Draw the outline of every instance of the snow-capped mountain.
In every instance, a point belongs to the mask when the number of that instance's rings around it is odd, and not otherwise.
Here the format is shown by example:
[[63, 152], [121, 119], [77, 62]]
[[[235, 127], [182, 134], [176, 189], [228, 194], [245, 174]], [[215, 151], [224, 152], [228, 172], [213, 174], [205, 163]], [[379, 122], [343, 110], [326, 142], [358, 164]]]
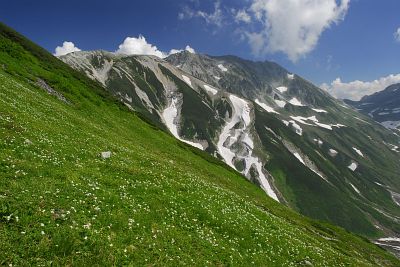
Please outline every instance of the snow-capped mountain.
[[153, 56], [125, 56], [102, 51], [76, 52], [60, 57], [63, 61], [97, 81], [133, 110], [152, 123], [168, 131], [178, 139], [217, 157], [258, 185], [271, 197], [311, 217], [332, 222], [354, 232], [373, 236], [381, 232], [388, 234], [400, 233], [400, 209], [396, 197], [400, 190], [400, 169], [399, 150], [395, 149], [400, 141], [398, 137], [366, 116], [360, 114], [300, 77], [271, 62], [253, 62], [231, 56], [215, 57], [184, 52], [172, 55], [164, 60]]
[[387, 88], [371, 95], [365, 96], [359, 101], [344, 100], [349, 104], [353, 106], [359, 111], [369, 116], [387, 128], [393, 130], [399, 134], [400, 132], [400, 83], [398, 83], [387, 87]]

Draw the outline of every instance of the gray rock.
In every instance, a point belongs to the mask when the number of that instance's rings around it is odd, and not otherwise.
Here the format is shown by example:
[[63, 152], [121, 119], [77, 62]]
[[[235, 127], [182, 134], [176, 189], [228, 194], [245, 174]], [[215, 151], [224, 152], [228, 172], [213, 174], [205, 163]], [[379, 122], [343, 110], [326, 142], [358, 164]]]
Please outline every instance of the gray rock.
[[101, 152], [101, 155], [102, 159], [106, 159], [110, 158], [112, 153], [109, 151], [104, 151], [106, 152]]
[[55, 90], [51, 87], [43, 80], [39, 78], [38, 77], [36, 84], [38, 86], [44, 90], [49, 94], [55, 96], [60, 100], [66, 103], [69, 103], [67, 99], [60, 93]]

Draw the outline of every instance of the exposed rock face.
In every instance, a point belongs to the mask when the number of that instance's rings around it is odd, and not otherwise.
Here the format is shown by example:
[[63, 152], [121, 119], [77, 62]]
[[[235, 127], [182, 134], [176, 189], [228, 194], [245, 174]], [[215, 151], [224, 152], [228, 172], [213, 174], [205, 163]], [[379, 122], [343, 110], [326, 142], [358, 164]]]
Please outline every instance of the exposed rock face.
[[345, 100], [348, 104], [354, 107], [359, 111], [369, 116], [375, 120], [380, 123], [385, 127], [392, 130], [398, 134], [400, 134], [400, 83], [398, 84], [394, 84], [381, 91], [368, 96], [364, 96], [360, 101]]
[[42, 89], [46, 91], [47, 93], [56, 97], [60, 100], [66, 103], [69, 103], [67, 99], [60, 93], [56, 91], [51, 87], [43, 80], [39, 78], [38, 77], [36, 84], [38, 86]]

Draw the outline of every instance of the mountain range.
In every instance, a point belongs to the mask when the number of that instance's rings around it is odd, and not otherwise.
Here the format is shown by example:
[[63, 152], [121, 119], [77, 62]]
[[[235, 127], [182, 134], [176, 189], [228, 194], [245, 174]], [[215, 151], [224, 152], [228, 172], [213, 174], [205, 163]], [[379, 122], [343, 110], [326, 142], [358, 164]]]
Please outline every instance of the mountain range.
[[[369, 116], [387, 128], [392, 130], [398, 134], [400, 130], [400, 84], [394, 84], [389, 86], [383, 90], [378, 92], [371, 95], [365, 96], [359, 101], [344, 100], [346, 103], [352, 106], [362, 113]], [[393, 150], [397, 150], [399, 146], [393, 146]]]
[[220, 159], [259, 186], [272, 198], [312, 218], [331, 222], [354, 232], [372, 237], [382, 234], [393, 235], [400, 231], [399, 225], [400, 211], [396, 198], [400, 188], [398, 176], [400, 169], [399, 151], [392, 150], [399, 142], [399, 137], [375, 122], [370, 118], [359, 113], [302, 78], [271, 62], [254, 62], [231, 56], [214, 57], [185, 51], [170, 56], [164, 60], [153, 56], [126, 56], [103, 51], [85, 51], [68, 54], [60, 59], [99, 83], [131, 109], [139, 113], [154, 124], [168, 131], [177, 138]]

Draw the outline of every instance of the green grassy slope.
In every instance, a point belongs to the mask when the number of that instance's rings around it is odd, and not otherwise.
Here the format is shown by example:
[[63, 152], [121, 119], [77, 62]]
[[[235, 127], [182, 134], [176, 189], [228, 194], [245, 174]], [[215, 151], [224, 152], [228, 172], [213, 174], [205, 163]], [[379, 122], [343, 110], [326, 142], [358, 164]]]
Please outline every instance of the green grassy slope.
[[[109, 96], [94, 82], [74, 71], [43, 50], [4, 26], [0, 26], [0, 265], [75, 265], [79, 266], [112, 265], [191, 265], [296, 266], [311, 263], [315, 266], [398, 266], [400, 262], [375, 245], [340, 228], [316, 222], [301, 216], [267, 197], [263, 191], [218, 161], [204, 153], [181, 143], [169, 135], [146, 123]], [[68, 99], [68, 105], [35, 85], [37, 78], [41, 78]], [[110, 159], [102, 160], [98, 153], [109, 150], [113, 153]]]

